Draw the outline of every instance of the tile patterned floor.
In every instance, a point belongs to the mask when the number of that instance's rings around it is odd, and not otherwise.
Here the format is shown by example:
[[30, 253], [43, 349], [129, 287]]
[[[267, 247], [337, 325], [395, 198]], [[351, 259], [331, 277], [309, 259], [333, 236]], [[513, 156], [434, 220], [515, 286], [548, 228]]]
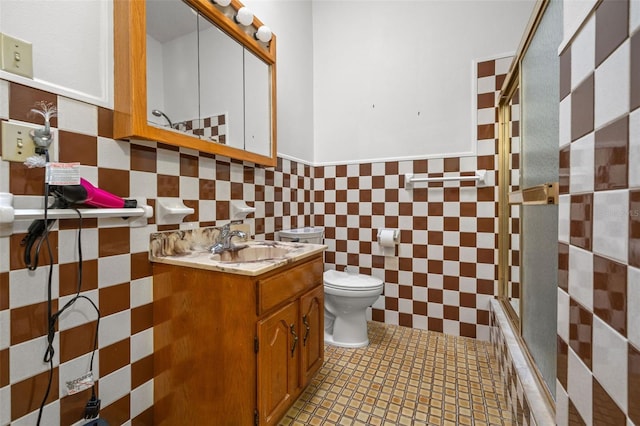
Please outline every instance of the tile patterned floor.
[[435, 332], [370, 322], [369, 327], [370, 344], [367, 348], [349, 349], [327, 346], [325, 352], [325, 363], [310, 385], [282, 420], [281, 425], [512, 425], [512, 418], [499, 375], [499, 368], [489, 343], [469, 338], [450, 336]]

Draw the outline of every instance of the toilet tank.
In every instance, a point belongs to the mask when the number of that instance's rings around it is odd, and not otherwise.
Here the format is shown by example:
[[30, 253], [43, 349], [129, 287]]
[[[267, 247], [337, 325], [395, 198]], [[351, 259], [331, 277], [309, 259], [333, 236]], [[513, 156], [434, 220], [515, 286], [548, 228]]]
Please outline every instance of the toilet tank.
[[291, 242], [312, 243], [317, 244], [323, 244], [324, 228], [322, 227], [305, 227], [303, 228], [298, 228], [278, 231], [278, 238], [280, 241]]

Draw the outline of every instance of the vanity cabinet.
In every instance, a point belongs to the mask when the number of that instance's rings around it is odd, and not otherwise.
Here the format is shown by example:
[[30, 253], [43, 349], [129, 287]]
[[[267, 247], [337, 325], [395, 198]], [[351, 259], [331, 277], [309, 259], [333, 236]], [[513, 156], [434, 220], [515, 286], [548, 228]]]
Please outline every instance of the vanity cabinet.
[[154, 424], [274, 425], [282, 418], [322, 365], [324, 353], [324, 324], [323, 261], [320, 253], [257, 276], [250, 276], [154, 262]]
[[323, 286], [318, 286], [304, 294], [297, 300], [288, 304], [265, 318], [258, 323], [258, 395], [260, 420], [258, 424], [265, 425], [275, 424], [283, 416], [304, 387], [308, 384], [323, 363], [324, 337], [323, 317], [324, 313], [324, 295]]

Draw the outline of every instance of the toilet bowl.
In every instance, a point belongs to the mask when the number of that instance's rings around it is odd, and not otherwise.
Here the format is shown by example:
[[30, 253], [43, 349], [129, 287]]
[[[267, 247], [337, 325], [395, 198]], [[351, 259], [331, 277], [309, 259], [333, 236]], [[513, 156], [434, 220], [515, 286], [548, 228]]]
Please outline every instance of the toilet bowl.
[[[378, 298], [382, 294], [384, 285], [382, 280], [367, 275], [329, 270], [323, 273], [325, 304], [324, 314], [325, 332], [325, 343], [337, 346], [354, 348], [367, 346], [369, 342], [367, 331], [366, 311]], [[322, 244], [324, 228], [320, 227], [306, 227], [279, 231], [278, 238], [282, 241]]]
[[369, 342], [367, 331], [366, 309], [372, 305], [382, 293], [384, 284], [382, 280], [366, 275], [343, 272], [328, 269], [323, 275], [325, 300], [325, 343], [337, 346], [354, 348], [367, 346]]

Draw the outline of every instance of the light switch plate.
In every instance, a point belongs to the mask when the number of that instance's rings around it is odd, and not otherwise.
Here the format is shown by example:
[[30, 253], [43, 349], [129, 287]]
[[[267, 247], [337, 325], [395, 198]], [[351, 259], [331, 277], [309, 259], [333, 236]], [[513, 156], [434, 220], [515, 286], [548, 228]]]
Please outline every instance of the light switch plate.
[[38, 126], [30, 126], [6, 121], [2, 121], [2, 128], [1, 132], [2, 138], [2, 160], [18, 162], [23, 162], [29, 157], [35, 155], [35, 144], [29, 133], [32, 129], [38, 128]]
[[33, 78], [33, 70], [32, 47], [31, 43], [11, 37], [5, 34], [0, 34], [0, 44], [2, 53], [0, 63], [0, 68], [5, 71], [24, 76], [24, 77]]

